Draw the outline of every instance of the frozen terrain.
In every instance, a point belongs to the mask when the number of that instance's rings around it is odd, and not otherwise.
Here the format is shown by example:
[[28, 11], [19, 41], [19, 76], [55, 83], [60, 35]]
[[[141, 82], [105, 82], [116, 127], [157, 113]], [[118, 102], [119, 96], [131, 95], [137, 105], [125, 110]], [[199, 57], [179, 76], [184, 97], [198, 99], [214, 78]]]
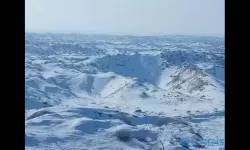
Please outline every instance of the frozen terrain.
[[149, 150], [174, 150], [197, 149], [218, 149], [225, 146], [211, 146], [194, 143], [186, 143], [182, 139], [187, 138], [196, 141], [200, 139], [224, 139], [224, 64], [224, 39], [215, 37], [173, 36], [166, 36], [152, 37], [91, 35], [69, 34], [47, 34], [25, 33], [25, 149], [30, 150], [79, 150], [138, 150], [142, 149]]

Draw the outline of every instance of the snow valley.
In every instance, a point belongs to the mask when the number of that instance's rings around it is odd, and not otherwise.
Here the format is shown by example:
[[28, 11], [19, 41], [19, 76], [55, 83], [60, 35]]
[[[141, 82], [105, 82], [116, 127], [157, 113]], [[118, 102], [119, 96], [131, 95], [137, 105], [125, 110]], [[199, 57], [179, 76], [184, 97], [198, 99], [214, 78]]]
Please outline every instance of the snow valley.
[[193, 141], [198, 141], [202, 139], [224, 139], [224, 39], [216, 37], [178, 36], [119, 36], [97, 35], [34, 33], [25, 33], [25, 40], [25, 149], [53, 149], [88, 150], [157, 149], [171, 150], [200, 149], [205, 147], [209, 149], [222, 149], [221, 145], [211, 147], [194, 142], [185, 143], [182, 139], [187, 138]]

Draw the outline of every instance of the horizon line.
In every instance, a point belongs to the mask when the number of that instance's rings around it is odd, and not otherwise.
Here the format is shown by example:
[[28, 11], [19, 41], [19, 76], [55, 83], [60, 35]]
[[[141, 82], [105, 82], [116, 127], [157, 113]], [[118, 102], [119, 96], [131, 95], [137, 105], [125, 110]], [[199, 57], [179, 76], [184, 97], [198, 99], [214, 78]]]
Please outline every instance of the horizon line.
[[205, 37], [209, 37], [226, 38], [224, 37], [226, 36], [222, 35], [217, 34], [219, 35], [207, 34], [192, 34], [178, 33], [174, 34], [172, 33], [166, 34], [168, 33], [164, 34], [136, 34], [120, 33], [104, 33], [98, 32], [100, 33], [96, 32], [77, 32], [61, 31], [25, 31], [25, 34], [28, 33], [46, 34], [72, 34], [89, 35], [95, 35], [118, 36], [136, 36], [140, 37], [141, 35], [141, 37], [146, 36], [150, 36], [154, 37], [155, 36], [190, 36]]

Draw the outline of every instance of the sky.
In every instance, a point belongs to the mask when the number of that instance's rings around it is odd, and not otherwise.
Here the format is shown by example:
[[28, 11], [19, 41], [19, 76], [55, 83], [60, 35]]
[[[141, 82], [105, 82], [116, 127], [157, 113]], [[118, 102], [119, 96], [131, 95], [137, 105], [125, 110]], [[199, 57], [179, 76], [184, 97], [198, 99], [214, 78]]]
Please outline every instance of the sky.
[[25, 0], [25, 32], [32, 32], [80, 33], [95, 34], [113, 34], [136, 35], [171, 35], [175, 34], [190, 35], [201, 35], [224, 36], [225, 24], [225, 10], [224, 0]]

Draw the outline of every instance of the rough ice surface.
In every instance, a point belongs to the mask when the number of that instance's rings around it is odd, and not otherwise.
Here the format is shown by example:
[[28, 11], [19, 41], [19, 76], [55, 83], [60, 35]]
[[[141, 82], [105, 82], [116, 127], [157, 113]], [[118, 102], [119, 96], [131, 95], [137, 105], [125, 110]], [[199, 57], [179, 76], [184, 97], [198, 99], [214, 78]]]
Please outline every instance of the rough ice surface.
[[151, 150], [171, 150], [200, 149], [204, 148], [217, 150], [225, 145], [223, 143], [216, 146], [206, 145], [200, 145], [194, 142], [189, 143], [182, 140], [186, 138], [195, 141], [202, 139], [224, 139], [224, 39], [215, 37], [173, 36], [114, 36], [67, 34], [48, 34], [26, 33], [25, 42], [25, 150], [42, 150], [46, 149], [57, 150], [138, 150], [142, 149]]

